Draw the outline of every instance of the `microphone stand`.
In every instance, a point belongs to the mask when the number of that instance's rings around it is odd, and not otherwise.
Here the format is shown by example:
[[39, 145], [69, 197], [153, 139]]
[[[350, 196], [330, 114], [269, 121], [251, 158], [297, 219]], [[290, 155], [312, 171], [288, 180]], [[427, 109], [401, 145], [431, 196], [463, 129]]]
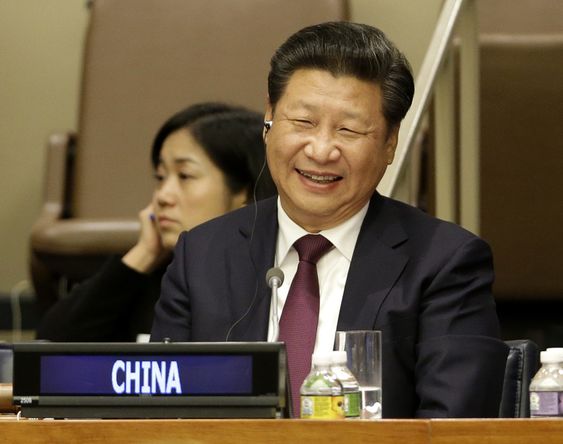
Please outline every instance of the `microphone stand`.
[[271, 294], [273, 307], [272, 308], [272, 326], [273, 334], [272, 336], [274, 341], [278, 341], [279, 328], [278, 305], [278, 289], [281, 283], [279, 278], [275, 277], [272, 280]]

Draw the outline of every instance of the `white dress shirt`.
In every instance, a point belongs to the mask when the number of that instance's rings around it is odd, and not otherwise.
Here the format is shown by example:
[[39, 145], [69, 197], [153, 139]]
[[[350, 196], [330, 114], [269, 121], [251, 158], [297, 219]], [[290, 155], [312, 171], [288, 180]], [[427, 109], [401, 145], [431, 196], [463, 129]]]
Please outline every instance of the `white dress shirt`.
[[[344, 289], [349, 268], [360, 229], [368, 208], [369, 201], [360, 211], [339, 226], [319, 232], [335, 246], [330, 251], [320, 258], [317, 264], [320, 297], [319, 318], [314, 352], [327, 352], [333, 350], [335, 336]], [[278, 325], [292, 280], [296, 272], [299, 260], [298, 254], [293, 245], [296, 240], [309, 233], [292, 221], [282, 207], [279, 196], [277, 203], [278, 211], [278, 230], [275, 261], [275, 266], [281, 268], [284, 274], [284, 281], [278, 292], [278, 301], [271, 301], [268, 336], [268, 341], [276, 341], [278, 336]], [[277, 320], [274, 306], [277, 302]]]

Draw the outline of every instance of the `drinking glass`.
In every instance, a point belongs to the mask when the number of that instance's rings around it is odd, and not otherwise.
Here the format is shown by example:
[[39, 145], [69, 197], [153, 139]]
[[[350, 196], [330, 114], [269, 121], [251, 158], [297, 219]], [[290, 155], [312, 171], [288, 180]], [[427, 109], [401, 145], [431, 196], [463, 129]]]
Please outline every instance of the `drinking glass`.
[[362, 403], [361, 419], [380, 419], [382, 416], [382, 379], [381, 356], [381, 331], [336, 331], [335, 350], [343, 351], [347, 351], [347, 366], [357, 379], [360, 388]]

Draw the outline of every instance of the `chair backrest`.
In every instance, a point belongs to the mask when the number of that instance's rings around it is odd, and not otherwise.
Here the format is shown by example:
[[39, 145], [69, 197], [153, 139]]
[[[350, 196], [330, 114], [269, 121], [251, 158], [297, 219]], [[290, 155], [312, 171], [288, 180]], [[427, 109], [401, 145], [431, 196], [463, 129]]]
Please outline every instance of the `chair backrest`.
[[501, 402], [499, 412], [499, 417], [504, 418], [522, 418], [530, 416], [529, 395], [529, 386], [531, 380], [539, 368], [539, 347], [531, 340], [526, 339], [522, 340], [517, 340], [505, 341], [509, 348], [509, 353], [507, 359]]
[[563, 238], [558, 235], [563, 222], [559, 191], [563, 185], [563, 177], [560, 173], [563, 168], [563, 126], [560, 119], [563, 114], [563, 84], [560, 80], [563, 76], [563, 2], [559, 0], [488, 0], [476, 2], [479, 16], [481, 85], [481, 234], [491, 245], [495, 258], [495, 297], [499, 300], [561, 299], [563, 293], [560, 266], [554, 258], [563, 255]]
[[499, 299], [561, 299], [563, 288], [560, 263], [553, 258], [563, 255], [563, 237], [559, 235], [563, 221], [560, 191], [563, 186], [563, 127], [561, 123], [563, 114], [563, 46], [563, 29], [560, 35], [534, 36], [487, 35], [481, 39], [481, 234], [491, 245], [495, 258], [495, 296]]
[[347, 0], [93, 0], [86, 41], [77, 144], [69, 208], [70, 218], [133, 217], [147, 204], [153, 187], [150, 178], [149, 147], [156, 132], [165, 119], [183, 107], [198, 101], [220, 100], [243, 105], [261, 112], [266, 104], [268, 63], [274, 51], [289, 35], [307, 25], [325, 21], [347, 19]]

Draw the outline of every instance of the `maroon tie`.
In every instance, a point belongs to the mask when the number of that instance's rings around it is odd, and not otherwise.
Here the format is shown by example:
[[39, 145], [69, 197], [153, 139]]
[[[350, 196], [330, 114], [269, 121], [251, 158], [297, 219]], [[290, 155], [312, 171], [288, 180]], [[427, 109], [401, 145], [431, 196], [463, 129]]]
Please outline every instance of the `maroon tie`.
[[279, 340], [285, 342], [286, 346], [289, 372], [289, 378], [293, 409], [293, 417], [300, 417], [300, 388], [311, 368], [311, 359], [315, 344], [319, 310], [319, 287], [316, 266], [317, 261], [332, 247], [331, 242], [321, 235], [305, 235], [296, 241], [294, 246], [299, 256], [299, 262], [297, 270], [291, 284], [279, 323]]

